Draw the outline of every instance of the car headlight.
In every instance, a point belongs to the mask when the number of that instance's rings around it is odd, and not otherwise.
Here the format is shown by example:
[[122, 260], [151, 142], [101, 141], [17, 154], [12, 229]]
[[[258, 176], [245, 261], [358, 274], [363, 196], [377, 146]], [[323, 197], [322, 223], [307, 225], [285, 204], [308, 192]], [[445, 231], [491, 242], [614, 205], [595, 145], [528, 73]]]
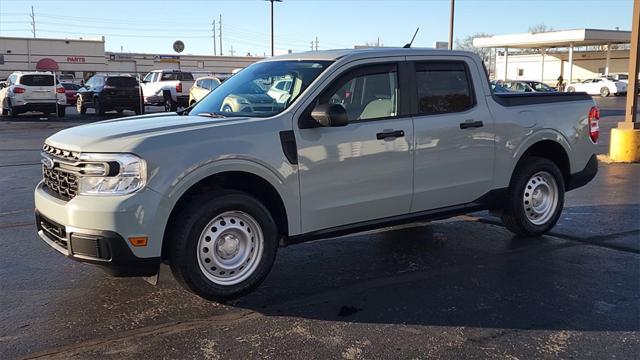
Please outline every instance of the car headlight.
[[248, 100], [243, 98], [241, 98], [236, 101], [240, 104], [250, 104]]
[[123, 195], [132, 193], [142, 188], [146, 183], [147, 176], [146, 171], [146, 162], [142, 159], [132, 154], [84, 153], [80, 155], [80, 160], [84, 163], [82, 173], [79, 177], [79, 195]]

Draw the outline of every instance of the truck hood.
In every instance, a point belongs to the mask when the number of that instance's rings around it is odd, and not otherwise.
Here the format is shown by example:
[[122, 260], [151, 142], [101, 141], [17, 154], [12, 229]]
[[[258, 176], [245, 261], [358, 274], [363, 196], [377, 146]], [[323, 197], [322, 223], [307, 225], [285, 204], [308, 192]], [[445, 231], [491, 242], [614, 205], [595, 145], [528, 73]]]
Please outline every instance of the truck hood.
[[51, 146], [77, 152], [117, 152], [130, 151], [136, 143], [146, 138], [167, 133], [186, 131], [198, 128], [204, 128], [222, 126], [240, 121], [247, 120], [247, 117], [213, 118], [198, 116], [177, 115], [173, 114], [146, 115], [98, 122], [65, 129], [47, 138], [45, 142]]

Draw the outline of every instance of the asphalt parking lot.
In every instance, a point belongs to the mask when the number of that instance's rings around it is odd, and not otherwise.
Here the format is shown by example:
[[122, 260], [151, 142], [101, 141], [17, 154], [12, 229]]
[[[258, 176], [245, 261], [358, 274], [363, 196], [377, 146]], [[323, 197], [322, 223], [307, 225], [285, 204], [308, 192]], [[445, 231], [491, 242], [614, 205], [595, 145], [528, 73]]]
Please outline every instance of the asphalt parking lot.
[[[432, 223], [421, 223], [281, 248], [273, 271], [259, 289], [245, 298], [226, 304], [207, 302], [183, 290], [173, 279], [168, 268], [162, 267], [160, 284], [154, 287], [139, 279], [113, 279], [92, 266], [71, 261], [51, 249], [37, 237], [34, 224], [32, 190], [40, 179], [39, 150], [45, 137], [61, 129], [100, 119], [94, 115], [80, 116], [71, 108], [66, 119], [42, 119], [37, 115], [22, 116], [14, 121], [0, 121], [0, 264], [0, 359], [23, 358], [216, 358], [504, 358], [517, 359], [544, 358], [637, 359], [640, 350], [640, 165], [601, 164], [597, 178], [588, 185], [567, 194], [563, 216], [551, 235], [536, 239], [514, 238], [496, 219], [483, 212]], [[602, 114], [600, 152], [606, 154], [610, 129], [623, 119], [625, 98], [598, 99]]]

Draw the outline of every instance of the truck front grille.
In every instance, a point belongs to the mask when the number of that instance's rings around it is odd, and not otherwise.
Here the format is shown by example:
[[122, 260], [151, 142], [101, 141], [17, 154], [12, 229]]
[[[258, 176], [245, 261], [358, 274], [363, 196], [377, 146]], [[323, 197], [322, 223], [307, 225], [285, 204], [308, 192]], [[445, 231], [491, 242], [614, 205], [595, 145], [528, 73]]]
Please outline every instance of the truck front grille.
[[55, 168], [49, 169], [43, 165], [44, 184], [52, 195], [58, 198], [66, 201], [70, 200], [77, 195], [78, 187], [78, 180], [77, 176], [72, 174], [61, 171]]

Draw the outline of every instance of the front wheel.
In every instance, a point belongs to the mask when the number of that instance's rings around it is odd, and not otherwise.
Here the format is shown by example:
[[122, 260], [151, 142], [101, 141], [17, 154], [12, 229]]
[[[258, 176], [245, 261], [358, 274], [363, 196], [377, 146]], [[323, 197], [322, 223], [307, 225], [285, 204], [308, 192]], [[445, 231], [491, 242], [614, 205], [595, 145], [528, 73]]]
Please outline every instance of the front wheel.
[[87, 110], [86, 106], [84, 105], [82, 97], [79, 95], [76, 100], [76, 109], [79, 114], [86, 114], [86, 110]]
[[211, 300], [225, 300], [238, 297], [249, 292], [258, 286], [268, 274], [275, 259], [278, 243], [278, 232], [274, 220], [265, 206], [252, 196], [243, 192], [223, 190], [191, 198], [180, 212], [179, 217], [171, 226], [169, 240], [171, 244], [170, 262], [172, 271], [177, 280], [185, 287], [203, 298]]
[[572, 93], [576, 92], [575, 91], [575, 88], [571, 86], [567, 88], [567, 92]]
[[600, 94], [602, 97], [606, 97], [610, 95], [610, 90], [606, 87], [602, 87], [600, 90]]
[[560, 170], [556, 164], [548, 159], [537, 157], [527, 157], [522, 164], [517, 167], [510, 184], [505, 208], [503, 209], [502, 218], [503, 222], [508, 229], [519, 236], [539, 236], [547, 232], [557, 223], [563, 207], [564, 199], [564, 179]]

